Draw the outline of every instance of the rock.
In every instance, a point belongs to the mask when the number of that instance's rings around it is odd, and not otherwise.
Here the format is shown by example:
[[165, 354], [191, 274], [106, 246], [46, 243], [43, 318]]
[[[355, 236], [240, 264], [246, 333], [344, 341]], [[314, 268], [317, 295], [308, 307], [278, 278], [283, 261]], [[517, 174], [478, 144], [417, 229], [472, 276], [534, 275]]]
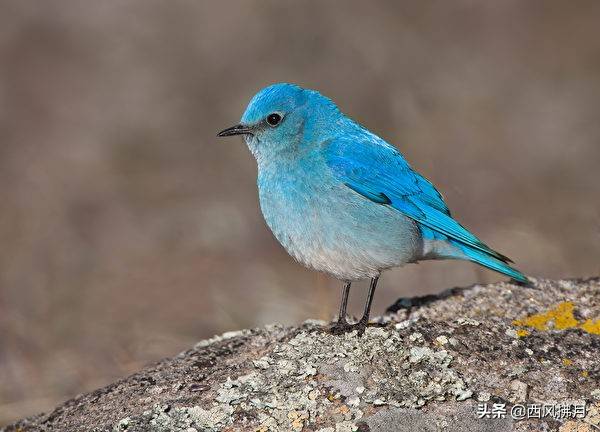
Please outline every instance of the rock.
[[518, 380], [514, 380], [510, 382], [509, 388], [510, 390], [509, 401], [514, 403], [521, 402], [526, 402], [528, 393], [528, 385], [525, 383]]
[[106, 387], [68, 401], [47, 414], [41, 414], [5, 427], [1, 431], [129, 431], [337, 431], [472, 431], [595, 430], [600, 424], [600, 320], [600, 279], [560, 281], [536, 280], [534, 289], [503, 283], [448, 290], [438, 296], [399, 300], [380, 321], [383, 327], [369, 327], [361, 339], [356, 332], [337, 337], [322, 331], [323, 322], [308, 320], [298, 327], [268, 326], [264, 328], [231, 332], [200, 342], [193, 348]]

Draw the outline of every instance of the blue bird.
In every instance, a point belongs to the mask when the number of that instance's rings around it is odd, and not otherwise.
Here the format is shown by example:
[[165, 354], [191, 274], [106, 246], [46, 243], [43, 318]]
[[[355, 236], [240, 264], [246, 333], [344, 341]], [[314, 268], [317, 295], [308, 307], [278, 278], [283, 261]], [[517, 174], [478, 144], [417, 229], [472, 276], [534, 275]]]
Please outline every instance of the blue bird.
[[[263, 88], [250, 102], [239, 124], [221, 131], [217, 136], [243, 135], [258, 165], [258, 190], [260, 205], [265, 221], [278, 241], [299, 262], [310, 268], [327, 273], [344, 282], [338, 320], [331, 330], [336, 334], [356, 329], [361, 335], [368, 323], [371, 305], [378, 279], [382, 271], [409, 263], [432, 259], [458, 259], [471, 261], [525, 284], [529, 281], [522, 273], [508, 265], [509, 259], [486, 245], [453, 218], [441, 195], [429, 180], [413, 170], [397, 149], [342, 113], [332, 101], [318, 92], [287, 83], [280, 83]], [[346, 307], [352, 281], [371, 278], [369, 291], [362, 318], [351, 326], [346, 319]]]

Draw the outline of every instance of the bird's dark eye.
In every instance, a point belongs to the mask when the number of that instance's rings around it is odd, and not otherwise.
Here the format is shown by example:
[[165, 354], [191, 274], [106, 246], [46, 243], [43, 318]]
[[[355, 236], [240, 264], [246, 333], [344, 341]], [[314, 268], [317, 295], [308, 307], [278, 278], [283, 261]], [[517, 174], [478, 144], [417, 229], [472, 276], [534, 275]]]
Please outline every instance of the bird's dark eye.
[[269, 125], [273, 127], [277, 126], [281, 121], [282, 118], [281, 115], [280, 115], [276, 113], [272, 113], [267, 116], [266, 120]]

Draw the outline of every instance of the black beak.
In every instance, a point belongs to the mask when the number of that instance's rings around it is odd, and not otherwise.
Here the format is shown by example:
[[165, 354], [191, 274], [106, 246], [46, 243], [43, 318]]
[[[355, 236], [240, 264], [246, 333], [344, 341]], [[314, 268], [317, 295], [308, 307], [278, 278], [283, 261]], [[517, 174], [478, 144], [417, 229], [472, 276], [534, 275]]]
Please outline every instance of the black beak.
[[239, 124], [234, 126], [233, 126], [223, 130], [217, 134], [217, 137], [224, 137], [238, 135], [252, 134], [252, 130], [250, 127], [243, 125]]

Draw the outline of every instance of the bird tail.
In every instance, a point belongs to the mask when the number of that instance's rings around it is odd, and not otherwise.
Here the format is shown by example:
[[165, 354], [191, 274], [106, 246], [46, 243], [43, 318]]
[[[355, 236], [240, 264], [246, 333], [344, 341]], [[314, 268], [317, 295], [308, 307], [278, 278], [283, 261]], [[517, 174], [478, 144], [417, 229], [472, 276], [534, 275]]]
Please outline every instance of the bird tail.
[[531, 283], [526, 276], [519, 271], [512, 267], [505, 261], [499, 259], [479, 250], [467, 246], [453, 241], [449, 241], [462, 256], [458, 256], [455, 258], [460, 258], [468, 260], [487, 268], [510, 277], [516, 281], [528, 285]]
[[427, 259], [458, 259], [467, 260], [510, 277], [514, 280], [527, 286], [532, 285], [526, 276], [509, 265], [510, 260], [502, 255], [496, 253], [494, 256], [479, 249], [476, 249], [456, 240], [450, 239], [446, 236], [430, 229], [426, 227], [420, 227], [425, 241], [423, 257]]
[[528, 278], [519, 271], [510, 266], [510, 259], [490, 249], [489, 253], [481, 249], [477, 249], [457, 240], [451, 239], [447, 236], [424, 226], [420, 226], [424, 242], [424, 250], [423, 256], [427, 259], [458, 259], [467, 260], [510, 277], [514, 280], [526, 286], [532, 286]]

